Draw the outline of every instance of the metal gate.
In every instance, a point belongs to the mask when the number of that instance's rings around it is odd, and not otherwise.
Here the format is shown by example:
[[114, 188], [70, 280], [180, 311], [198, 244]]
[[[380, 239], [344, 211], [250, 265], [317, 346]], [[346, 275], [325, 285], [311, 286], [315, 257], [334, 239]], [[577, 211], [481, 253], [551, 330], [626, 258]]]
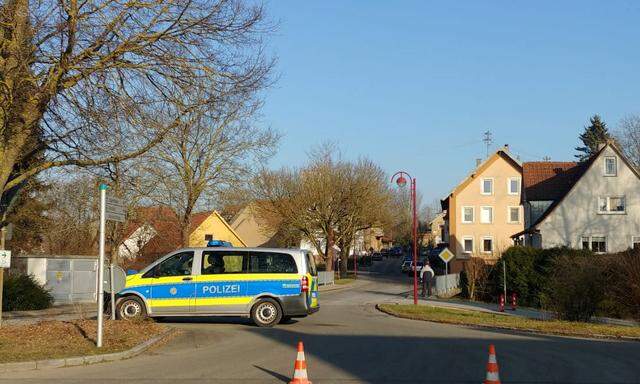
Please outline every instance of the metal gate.
[[97, 257], [89, 256], [34, 255], [22, 255], [15, 258], [17, 272], [31, 275], [48, 289], [53, 296], [55, 304], [84, 303], [95, 302], [97, 298]]

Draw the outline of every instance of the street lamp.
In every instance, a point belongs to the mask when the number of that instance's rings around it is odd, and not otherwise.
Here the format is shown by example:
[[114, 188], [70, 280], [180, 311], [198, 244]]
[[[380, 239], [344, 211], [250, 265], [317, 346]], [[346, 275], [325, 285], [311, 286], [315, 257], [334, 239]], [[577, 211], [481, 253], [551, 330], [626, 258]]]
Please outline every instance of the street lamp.
[[399, 171], [394, 174], [391, 179], [392, 184], [395, 179], [397, 185], [401, 188], [407, 184], [407, 179], [409, 179], [411, 183], [411, 187], [410, 191], [411, 195], [412, 211], [413, 248], [413, 297], [414, 305], [417, 305], [417, 293], [418, 289], [417, 268], [417, 219], [416, 194], [416, 179], [411, 177], [409, 174], [403, 171]]

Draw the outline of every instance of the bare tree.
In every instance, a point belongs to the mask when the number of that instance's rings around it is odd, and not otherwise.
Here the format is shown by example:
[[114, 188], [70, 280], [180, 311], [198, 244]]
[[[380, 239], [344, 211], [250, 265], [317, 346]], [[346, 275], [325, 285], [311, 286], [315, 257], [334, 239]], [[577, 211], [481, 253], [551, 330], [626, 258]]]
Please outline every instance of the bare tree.
[[[245, 5], [241, 0], [178, 0], [163, 2], [100, 0], [85, 2], [74, 0], [6, 0], [0, 7], [0, 148], [0, 212], [3, 226], [6, 212], [20, 188], [31, 177], [44, 170], [65, 165], [92, 166], [136, 157], [160, 142], [168, 131], [183, 122], [182, 117], [204, 103], [212, 103], [223, 95], [232, 94], [263, 84], [273, 64], [263, 53], [261, 37], [271, 28], [264, 21], [262, 6]], [[198, 94], [199, 98], [184, 96]]]
[[169, 134], [164, 142], [148, 153], [147, 172], [153, 179], [157, 186], [152, 196], [155, 201], [173, 207], [180, 219], [181, 235], [183, 246], [188, 246], [192, 215], [199, 206], [206, 206], [205, 201], [210, 200], [223, 190], [231, 188], [250, 177], [255, 166], [261, 163], [274, 153], [279, 137], [269, 129], [264, 129], [252, 124], [252, 119], [261, 103], [254, 98], [260, 88], [247, 88], [239, 95], [227, 95], [227, 99], [220, 99], [216, 105], [206, 105], [188, 114], [177, 128]]
[[617, 141], [620, 145], [622, 150], [626, 156], [636, 167], [640, 167], [640, 116], [632, 115], [621, 120], [619, 126], [619, 131], [617, 135]]
[[336, 227], [338, 246], [341, 250], [341, 255], [344, 262], [340, 264], [342, 274], [347, 274], [347, 261], [357, 233], [365, 229], [371, 228], [375, 225], [384, 226], [391, 221], [390, 203], [392, 199], [388, 184], [387, 176], [381, 168], [368, 159], [361, 159], [354, 163], [343, 163], [336, 166], [341, 168], [342, 179], [338, 185], [333, 187], [340, 190], [341, 211]]
[[[312, 157], [309, 164], [299, 169], [283, 169], [276, 171], [263, 171], [254, 184], [254, 197], [264, 203], [258, 205], [257, 214], [274, 225], [273, 230], [288, 233], [297, 233], [310, 242], [320, 256], [324, 259], [328, 270], [333, 270], [333, 245], [337, 243], [345, 260], [357, 231], [385, 221], [388, 204], [391, 198], [386, 187], [384, 172], [369, 160], [361, 160], [354, 164], [336, 159], [331, 145], [326, 144], [311, 152]], [[277, 216], [279, 220], [267, 220]]]

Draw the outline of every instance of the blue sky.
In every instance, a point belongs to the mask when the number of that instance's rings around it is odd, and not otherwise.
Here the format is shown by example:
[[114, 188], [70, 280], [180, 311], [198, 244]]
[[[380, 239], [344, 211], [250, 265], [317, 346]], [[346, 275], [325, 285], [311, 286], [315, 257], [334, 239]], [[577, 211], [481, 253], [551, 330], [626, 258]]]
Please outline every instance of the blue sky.
[[541, 160], [544, 155], [556, 160], [573, 160], [578, 135], [592, 114], [599, 113], [613, 130], [623, 116], [640, 113], [640, 1], [408, 1], [340, 0], [328, 1], [272, 0], [266, 3], [270, 18], [279, 22], [278, 31], [269, 39], [269, 47], [278, 56], [279, 82], [267, 93], [262, 122], [284, 134], [278, 154], [272, 160], [269, 166], [301, 165], [311, 147], [327, 140], [338, 142], [346, 158], [370, 157], [390, 173], [402, 169], [416, 177], [419, 189], [427, 202], [444, 196], [473, 168], [475, 159], [484, 156], [483, 131], [492, 130], [495, 148], [506, 143], [524, 161]]

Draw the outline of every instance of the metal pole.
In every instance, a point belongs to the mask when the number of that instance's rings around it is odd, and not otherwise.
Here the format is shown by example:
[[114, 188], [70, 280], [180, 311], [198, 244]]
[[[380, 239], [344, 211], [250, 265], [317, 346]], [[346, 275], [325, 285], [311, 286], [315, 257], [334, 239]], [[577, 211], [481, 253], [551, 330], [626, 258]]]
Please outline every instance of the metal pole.
[[503, 258], [503, 280], [504, 296], [506, 301], [507, 294], [507, 290], [506, 275], [506, 264], [504, 260]]
[[115, 302], [114, 275], [114, 270], [113, 259], [110, 265], [110, 294], [111, 320], [116, 320]]
[[107, 184], [100, 184], [100, 221], [99, 244], [98, 284], [98, 310], [97, 317], [98, 321], [97, 328], [97, 340], [96, 345], [98, 348], [102, 347], [104, 300], [104, 260], [105, 238], [105, 209]]
[[416, 197], [416, 179], [412, 177], [412, 192], [413, 214], [413, 264], [414, 262], [413, 291], [414, 305], [418, 305], [417, 290], [418, 292], [417, 283], [417, 220]]
[[445, 262], [445, 282], [444, 293], [446, 294], [448, 291], [448, 262]]

